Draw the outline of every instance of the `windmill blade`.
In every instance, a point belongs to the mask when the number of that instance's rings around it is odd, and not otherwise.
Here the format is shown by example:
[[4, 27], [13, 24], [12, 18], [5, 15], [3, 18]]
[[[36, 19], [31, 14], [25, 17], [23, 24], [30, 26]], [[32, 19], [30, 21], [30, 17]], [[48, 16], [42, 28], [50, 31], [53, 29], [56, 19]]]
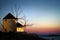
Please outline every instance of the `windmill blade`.
[[24, 26], [26, 27], [27, 26], [32, 26], [34, 24], [27, 24], [28, 20], [27, 21], [25, 14], [24, 16], [25, 22]]
[[23, 20], [25, 19], [23, 18], [17, 18]]
[[26, 25], [26, 16], [24, 14], [24, 18], [25, 24], [23, 25]]
[[24, 18], [18, 18], [17, 22], [18, 20], [22, 23], [24, 23], [20, 20], [24, 20]]
[[21, 14], [22, 10], [19, 15], [17, 12], [16, 17], [18, 22], [19, 19], [25, 19], [23, 18], [19, 18], [17, 17]]
[[17, 18], [16, 11], [15, 7], [13, 7], [13, 13], [14, 13], [16, 18]]
[[20, 23], [23, 23], [21, 20]]
[[17, 10], [16, 8], [16, 18], [18, 18], [18, 17], [21, 13], [23, 10], [22, 8], [21, 10], [21, 7], [17, 5], [16, 6]]
[[12, 8], [13, 10], [13, 14], [14, 12], [16, 19], [18, 16], [18, 12], [19, 8], [17, 4], [15, 3], [14, 7]]
[[26, 16], [24, 14], [22, 18], [19, 18], [17, 19], [24, 20], [24, 25], [26, 25]]
[[17, 21], [16, 19], [17, 23], [19, 19], [24, 19], [22, 18], [18, 18], [18, 17], [21, 13], [23, 10], [20, 11], [20, 10], [21, 9], [17, 8], [18, 12], [16, 14]]
[[17, 14], [16, 10], [17, 6], [16, 8], [17, 5], [15, 4], [13, 8], [11, 9], [13, 9], [13, 13], [14, 13], [16, 18], [17, 18]]
[[31, 25], [25, 25], [28, 26], [33, 26]]
[[19, 6], [15, 3], [14, 7], [12, 9], [14, 10], [12, 10], [15, 15], [16, 19], [17, 22], [19, 20], [17, 19], [22, 19], [24, 18], [18, 18], [18, 17], [21, 13], [23, 10], [22, 8], [22, 11], [20, 6]]
[[23, 8], [20, 12], [20, 9], [18, 12], [18, 16], [23, 12]]
[[28, 24], [25, 26], [31, 26], [35, 24], [33, 24]]

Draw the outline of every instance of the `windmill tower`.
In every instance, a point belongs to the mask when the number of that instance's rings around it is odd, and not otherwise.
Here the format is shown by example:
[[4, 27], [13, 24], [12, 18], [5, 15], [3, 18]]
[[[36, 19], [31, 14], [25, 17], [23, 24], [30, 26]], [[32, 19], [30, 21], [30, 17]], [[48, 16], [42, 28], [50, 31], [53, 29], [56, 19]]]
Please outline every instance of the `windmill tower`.
[[[13, 10], [11, 11], [15, 12], [13, 13], [17, 15], [15, 16], [14, 16], [10, 13], [7, 14], [3, 19], [3, 28], [5, 31], [6, 32], [23, 32], [24, 31], [22, 27], [24, 26], [18, 22], [19, 19], [23, 19], [22, 18], [18, 18], [18, 17], [22, 11], [23, 10], [20, 11], [19, 7], [15, 5], [14, 10], [12, 7]], [[17, 8], [18, 9], [15, 8], [16, 6]], [[19, 13], [19, 14], [18, 15], [18, 13]]]
[[20, 18], [15, 17], [10, 13], [8, 13], [3, 19], [3, 27], [6, 33], [7, 32], [23, 32], [24, 31], [22, 27], [25, 27], [23, 25], [18, 22], [18, 19]]
[[[15, 8], [14, 9], [13, 12], [14, 12], [14, 14], [16, 14], [16, 16], [14, 16], [10, 13], [7, 14], [3, 19], [3, 28], [5, 30], [5, 32], [24, 32], [24, 27], [26, 27], [26, 26], [32, 26], [32, 25], [26, 25], [26, 22], [28, 22], [26, 21], [26, 17], [24, 16], [24, 18], [18, 18], [19, 15], [20, 15], [20, 14], [23, 10], [20, 11], [19, 7], [17, 6], [17, 9]], [[21, 24], [21, 23], [18, 22], [18, 19], [20, 22], [23, 22], [19, 20], [19, 19], [24, 20], [24, 25]], [[16, 6], [15, 6], [16, 7]]]
[[[8, 13], [3, 19], [3, 27], [5, 32], [24, 32], [24, 27], [29, 26], [33, 26], [31, 25], [26, 25], [26, 17], [22, 18], [18, 18], [18, 17], [19, 16], [15, 17], [10, 13]], [[23, 25], [17, 21], [20, 19], [21, 19], [25, 21], [24, 25]]]
[[10, 13], [8, 13], [3, 19], [3, 25], [5, 32], [14, 32], [16, 27], [16, 18]]

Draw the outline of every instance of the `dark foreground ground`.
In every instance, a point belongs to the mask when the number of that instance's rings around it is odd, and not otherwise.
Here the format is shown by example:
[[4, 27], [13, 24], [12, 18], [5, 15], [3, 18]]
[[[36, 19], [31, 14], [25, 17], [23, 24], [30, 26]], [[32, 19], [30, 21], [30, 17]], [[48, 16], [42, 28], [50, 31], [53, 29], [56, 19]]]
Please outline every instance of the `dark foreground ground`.
[[41, 38], [36, 35], [23, 33], [13, 33], [9, 32], [11, 33], [5, 33], [7, 32], [4, 33], [0, 32], [0, 40], [46, 40], [48, 39]]

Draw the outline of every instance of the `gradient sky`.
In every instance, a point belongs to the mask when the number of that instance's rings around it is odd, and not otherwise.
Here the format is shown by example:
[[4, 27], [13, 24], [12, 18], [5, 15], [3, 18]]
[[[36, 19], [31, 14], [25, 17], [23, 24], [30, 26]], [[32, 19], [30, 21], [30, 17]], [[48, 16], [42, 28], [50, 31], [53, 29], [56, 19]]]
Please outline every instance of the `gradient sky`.
[[[14, 16], [17, 11], [18, 11], [21, 12], [19, 11], [23, 9], [24, 10], [20, 13], [22, 14], [18, 16], [20, 17], [21, 15], [25, 15], [28, 21], [27, 23], [30, 24], [35, 24], [32, 26], [27, 27], [24, 29], [28, 32], [33, 33], [52, 33], [53, 32], [54, 33], [58, 31], [59, 33], [60, 25], [60, 1], [58, 0], [0, 0], [0, 19], [2, 19], [6, 14], [10, 12], [11, 12]], [[17, 8], [20, 8], [20, 10], [17, 10]], [[16, 11], [14, 11], [15, 9]]]

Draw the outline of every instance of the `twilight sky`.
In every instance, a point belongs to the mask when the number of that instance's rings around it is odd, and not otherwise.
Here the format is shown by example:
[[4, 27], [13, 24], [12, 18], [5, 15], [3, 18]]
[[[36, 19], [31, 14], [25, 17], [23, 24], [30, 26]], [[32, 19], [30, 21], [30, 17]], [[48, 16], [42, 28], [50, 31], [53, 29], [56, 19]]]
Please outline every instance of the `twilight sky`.
[[[15, 16], [15, 13], [17, 12], [21, 13], [20, 12], [23, 8], [23, 12], [22, 10], [21, 15], [19, 15], [19, 17], [24, 14], [26, 17], [28, 21], [27, 23], [30, 24], [30, 23], [35, 25], [27, 27], [26, 26], [25, 30], [30, 33], [55, 33], [59, 31], [60, 27], [60, 1], [58, 0], [0, 0], [0, 19], [2, 19], [6, 14], [10, 12]], [[14, 11], [15, 9], [16, 11]], [[18, 9], [19, 9], [19, 10], [18, 11]]]

